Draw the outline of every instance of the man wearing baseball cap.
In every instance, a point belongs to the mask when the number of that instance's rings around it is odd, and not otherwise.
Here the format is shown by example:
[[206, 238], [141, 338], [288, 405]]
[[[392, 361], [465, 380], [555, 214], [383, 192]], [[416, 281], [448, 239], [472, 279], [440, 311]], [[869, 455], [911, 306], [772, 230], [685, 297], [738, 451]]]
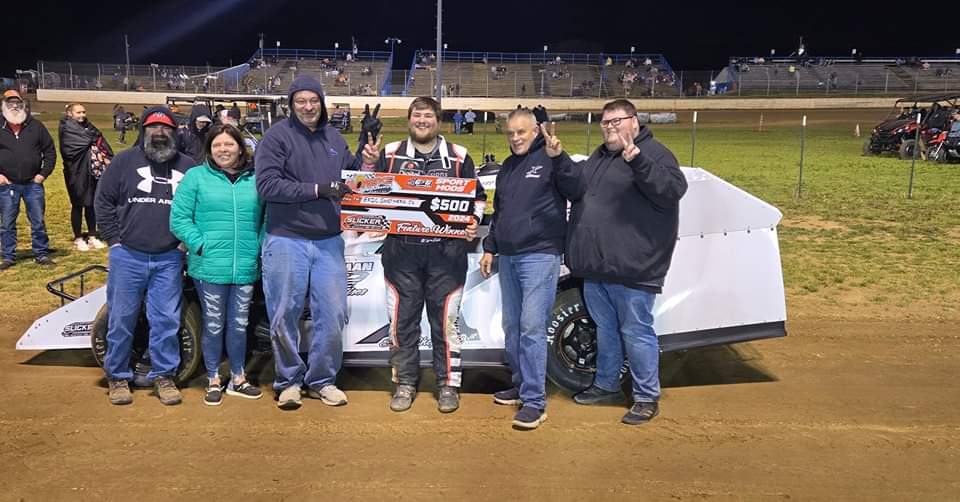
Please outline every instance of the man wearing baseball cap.
[[0, 164], [0, 209], [2, 257], [0, 261], [0, 270], [6, 270], [15, 264], [17, 240], [17, 229], [16, 224], [22, 198], [30, 222], [32, 247], [36, 263], [43, 266], [54, 265], [54, 261], [49, 256], [49, 241], [44, 221], [45, 205], [45, 193], [43, 183], [52, 172], [56, 162], [56, 153], [53, 140], [43, 124], [32, 119], [25, 102], [18, 91], [11, 89], [3, 93], [0, 123], [0, 156], [3, 160]]
[[102, 239], [110, 244], [107, 295], [109, 311], [104, 368], [109, 384], [109, 399], [112, 404], [130, 404], [133, 398], [128, 383], [133, 377], [130, 362], [133, 335], [144, 299], [149, 327], [149, 351], [151, 367], [146, 379], [153, 381], [160, 401], [166, 405], [180, 404], [181, 396], [173, 380], [180, 363], [178, 335], [181, 317], [182, 273], [184, 253], [179, 246], [181, 242], [169, 231], [169, 216], [174, 193], [185, 172], [195, 164], [194, 160], [178, 152], [176, 137], [177, 124], [171, 112], [166, 107], [153, 107], [144, 111], [141, 122], [140, 139], [135, 146], [118, 154], [100, 179], [95, 200], [95, 212]]

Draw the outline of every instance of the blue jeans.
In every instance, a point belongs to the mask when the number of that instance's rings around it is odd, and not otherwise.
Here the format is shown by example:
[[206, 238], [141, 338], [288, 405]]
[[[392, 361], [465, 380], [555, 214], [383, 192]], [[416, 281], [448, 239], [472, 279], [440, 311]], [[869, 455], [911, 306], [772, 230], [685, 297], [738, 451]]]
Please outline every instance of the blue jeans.
[[2, 243], [2, 259], [14, 261], [17, 243], [17, 228], [16, 224], [20, 208], [20, 200], [23, 200], [31, 226], [32, 247], [35, 259], [46, 256], [49, 252], [49, 242], [44, 220], [45, 206], [45, 191], [42, 184], [33, 183], [11, 184], [0, 186], [0, 221], [2, 225], [0, 232], [0, 243]]
[[[346, 269], [344, 259], [344, 240], [338, 235], [319, 240], [296, 239], [268, 234], [262, 250], [263, 287], [270, 326], [276, 376], [273, 389], [280, 391], [294, 384], [318, 389], [334, 383], [342, 362], [342, 332], [347, 316], [346, 288]], [[313, 334], [306, 363], [299, 355], [300, 319], [303, 313], [305, 298], [309, 294]]]
[[618, 284], [586, 280], [584, 284], [584, 299], [590, 315], [597, 326], [597, 370], [593, 385], [607, 391], [620, 391], [620, 373], [625, 353], [629, 363], [632, 380], [633, 398], [634, 402], [658, 402], [660, 395], [659, 368], [659, 343], [653, 327], [654, 320], [652, 310], [656, 294]]
[[109, 380], [132, 380], [133, 376], [130, 364], [132, 342], [142, 303], [146, 299], [146, 315], [149, 326], [149, 353], [151, 368], [146, 379], [152, 380], [159, 376], [175, 376], [180, 362], [179, 333], [181, 317], [183, 279], [182, 274], [184, 253], [177, 249], [157, 254], [144, 253], [121, 245], [113, 245], [109, 251], [109, 271], [107, 283], [107, 299], [109, 310], [106, 353], [103, 367]]
[[512, 375], [513, 386], [519, 389], [521, 400], [524, 406], [531, 406], [544, 411], [546, 406], [545, 384], [547, 349], [546, 332], [547, 323], [556, 299], [556, 291], [561, 259], [560, 255], [544, 253], [528, 253], [512, 256], [498, 255], [498, 266], [502, 300], [502, 325], [505, 336], [505, 351]]
[[218, 376], [224, 348], [224, 338], [226, 338], [226, 349], [232, 377], [242, 377], [244, 373], [249, 312], [255, 286], [251, 284], [218, 284], [194, 279], [203, 314], [203, 327], [201, 341], [201, 347], [208, 378], [212, 379]]

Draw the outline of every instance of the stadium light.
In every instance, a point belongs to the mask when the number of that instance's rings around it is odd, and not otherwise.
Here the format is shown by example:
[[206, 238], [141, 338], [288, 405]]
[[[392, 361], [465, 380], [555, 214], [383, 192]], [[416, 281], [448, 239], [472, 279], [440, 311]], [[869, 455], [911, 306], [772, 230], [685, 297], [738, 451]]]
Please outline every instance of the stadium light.
[[775, 49], [770, 49], [770, 55], [772, 58], [775, 54]]
[[853, 56], [856, 56], [857, 52], [857, 49], [855, 48], [853, 48], [851, 52], [852, 57]]
[[635, 51], [635, 46], [631, 46], [630, 48], [630, 52], [632, 56], [633, 55]]

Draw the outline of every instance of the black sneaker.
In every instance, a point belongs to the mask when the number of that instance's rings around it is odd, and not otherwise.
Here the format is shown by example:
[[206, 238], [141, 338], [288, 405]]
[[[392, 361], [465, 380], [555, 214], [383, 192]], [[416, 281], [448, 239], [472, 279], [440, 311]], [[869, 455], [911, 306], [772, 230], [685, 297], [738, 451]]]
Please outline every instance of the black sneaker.
[[236, 386], [231, 379], [231, 381], [226, 388], [226, 394], [247, 399], [260, 399], [262, 396], [262, 391], [258, 388], [246, 381]]
[[415, 387], [411, 385], [399, 384], [396, 388], [394, 393], [391, 398], [389, 406], [392, 411], [397, 412], [402, 412], [410, 409], [415, 398], [417, 391]]
[[52, 266], [56, 265], [56, 262], [48, 256], [35, 257], [35, 261], [38, 265], [43, 266]]
[[5, 259], [1, 261], [0, 262], [0, 271], [8, 269], [14, 266], [16, 261]]
[[529, 406], [523, 406], [515, 415], [513, 421], [514, 427], [521, 429], [530, 430], [535, 429], [548, 418], [545, 411]]
[[502, 405], [521, 405], [521, 402], [518, 388], [512, 388], [500, 391], [494, 393], [494, 403]]
[[450, 413], [456, 411], [459, 407], [459, 397], [458, 388], [450, 386], [440, 386], [438, 393], [438, 410], [442, 413]]
[[629, 425], [637, 425], [644, 424], [648, 422], [658, 415], [659, 407], [657, 402], [635, 402], [628, 412], [622, 418], [622, 423]]
[[618, 391], [611, 392], [592, 385], [590, 387], [582, 391], [574, 396], [574, 401], [578, 404], [585, 405], [589, 405], [605, 403], [621, 403], [624, 397], [622, 393]]
[[219, 385], [209, 385], [206, 389], [205, 396], [203, 401], [205, 405], [214, 406], [218, 406], [222, 403], [223, 397], [223, 388]]

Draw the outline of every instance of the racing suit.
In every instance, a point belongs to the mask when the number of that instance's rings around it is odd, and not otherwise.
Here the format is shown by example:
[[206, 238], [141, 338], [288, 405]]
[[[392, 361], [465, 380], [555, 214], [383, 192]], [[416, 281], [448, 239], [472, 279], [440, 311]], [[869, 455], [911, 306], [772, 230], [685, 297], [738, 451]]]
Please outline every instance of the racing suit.
[[[382, 254], [387, 293], [388, 316], [390, 320], [391, 362], [394, 383], [417, 386], [419, 372], [420, 322], [425, 304], [431, 332], [432, 352], [432, 363], [438, 386], [460, 387], [461, 381], [461, 341], [457, 323], [467, 266], [467, 253], [472, 243], [463, 239], [454, 238], [389, 235], [385, 241]], [[475, 165], [464, 147], [446, 142], [441, 136], [434, 151], [428, 154], [417, 152], [409, 140], [387, 144], [376, 171], [380, 172], [445, 177], [476, 178]], [[481, 217], [485, 194], [478, 182], [476, 212]]]

